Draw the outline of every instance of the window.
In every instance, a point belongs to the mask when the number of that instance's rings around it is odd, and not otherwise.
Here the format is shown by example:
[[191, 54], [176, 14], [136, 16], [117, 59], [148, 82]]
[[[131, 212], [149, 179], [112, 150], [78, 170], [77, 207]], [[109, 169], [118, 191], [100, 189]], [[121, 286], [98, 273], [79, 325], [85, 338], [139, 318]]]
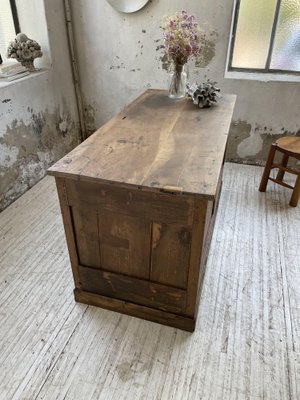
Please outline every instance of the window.
[[20, 32], [18, 16], [16, 7], [15, 0], [1, 0], [0, 21], [0, 53], [4, 62], [6, 55], [6, 51], [10, 41], [11, 41], [15, 38], [16, 34]]
[[233, 25], [231, 44], [228, 67], [228, 71], [241, 71], [270, 73], [271, 72], [300, 74], [300, 0], [236, 0]]

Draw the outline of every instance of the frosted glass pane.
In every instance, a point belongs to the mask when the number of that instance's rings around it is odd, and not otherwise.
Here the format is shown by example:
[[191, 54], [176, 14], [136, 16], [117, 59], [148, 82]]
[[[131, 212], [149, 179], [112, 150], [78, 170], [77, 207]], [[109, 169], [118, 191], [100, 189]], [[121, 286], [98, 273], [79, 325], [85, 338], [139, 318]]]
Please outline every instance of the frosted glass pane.
[[268, 55], [271, 36], [277, 0], [241, 0], [236, 32], [235, 42], [232, 63], [232, 67], [243, 68], [265, 68]]
[[0, 53], [2, 56], [3, 61], [5, 61], [6, 57], [6, 51], [10, 41], [14, 40], [14, 39], [16, 35], [12, 17], [10, 4], [9, 0], [0, 0], [1, 1], [0, 18]]
[[277, 69], [295, 71], [300, 71], [300, 0], [282, 0], [277, 28], [275, 37], [272, 60], [271, 61], [271, 69]]

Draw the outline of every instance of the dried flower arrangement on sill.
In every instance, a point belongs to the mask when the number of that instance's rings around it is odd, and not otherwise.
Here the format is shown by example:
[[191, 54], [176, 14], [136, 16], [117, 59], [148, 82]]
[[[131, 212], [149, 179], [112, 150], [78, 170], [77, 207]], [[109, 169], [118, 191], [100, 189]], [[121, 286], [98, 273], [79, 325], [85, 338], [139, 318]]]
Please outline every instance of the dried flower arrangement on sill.
[[189, 98], [191, 98], [194, 104], [201, 108], [211, 107], [212, 105], [217, 103], [217, 99], [221, 96], [219, 95], [220, 89], [215, 86], [218, 82], [212, 82], [208, 80], [200, 84], [187, 84], [186, 89], [187, 87], [187, 94]]
[[29, 38], [23, 33], [19, 33], [16, 37], [14, 41], [11, 41], [7, 50], [7, 58], [14, 58], [21, 63], [21, 65], [25, 67], [30, 71], [35, 71], [34, 62], [35, 58], [42, 57], [41, 47], [36, 41]]
[[172, 15], [164, 17], [163, 25], [164, 45], [165, 53], [171, 65], [170, 72], [169, 95], [170, 98], [179, 99], [185, 97], [186, 93], [186, 85], [187, 75], [185, 71], [185, 66], [189, 59], [199, 54], [205, 42], [205, 34], [199, 27], [194, 15], [190, 14], [187, 11], [183, 10], [180, 14], [176, 13]]

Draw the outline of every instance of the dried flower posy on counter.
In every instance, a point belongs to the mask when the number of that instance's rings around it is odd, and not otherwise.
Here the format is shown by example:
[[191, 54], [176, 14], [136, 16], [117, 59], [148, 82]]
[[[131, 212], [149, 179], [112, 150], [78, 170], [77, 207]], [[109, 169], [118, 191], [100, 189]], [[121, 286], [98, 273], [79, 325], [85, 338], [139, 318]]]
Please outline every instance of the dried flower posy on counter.
[[180, 14], [177, 13], [164, 17], [162, 28], [164, 32], [164, 42], [165, 52], [169, 60], [173, 62], [177, 65], [185, 65], [190, 58], [199, 54], [205, 41], [205, 34], [199, 27], [194, 15], [190, 14], [187, 11], [183, 10]]

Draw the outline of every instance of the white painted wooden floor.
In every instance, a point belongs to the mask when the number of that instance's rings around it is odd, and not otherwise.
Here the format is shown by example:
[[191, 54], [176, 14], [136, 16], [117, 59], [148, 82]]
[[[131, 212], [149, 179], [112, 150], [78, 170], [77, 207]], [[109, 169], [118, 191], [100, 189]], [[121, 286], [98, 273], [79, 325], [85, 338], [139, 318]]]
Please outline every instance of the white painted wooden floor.
[[299, 400], [300, 393], [300, 208], [289, 208], [288, 203], [291, 192], [270, 182], [266, 195], [257, 191], [262, 169], [258, 167], [226, 164], [223, 190], [205, 278], [196, 330], [193, 334], [97, 308], [75, 303], [72, 294], [73, 285], [53, 177], [47, 177], [0, 215], [0, 400], [19, 399], [118, 400], [155, 399], [228, 400], [238, 399]]

